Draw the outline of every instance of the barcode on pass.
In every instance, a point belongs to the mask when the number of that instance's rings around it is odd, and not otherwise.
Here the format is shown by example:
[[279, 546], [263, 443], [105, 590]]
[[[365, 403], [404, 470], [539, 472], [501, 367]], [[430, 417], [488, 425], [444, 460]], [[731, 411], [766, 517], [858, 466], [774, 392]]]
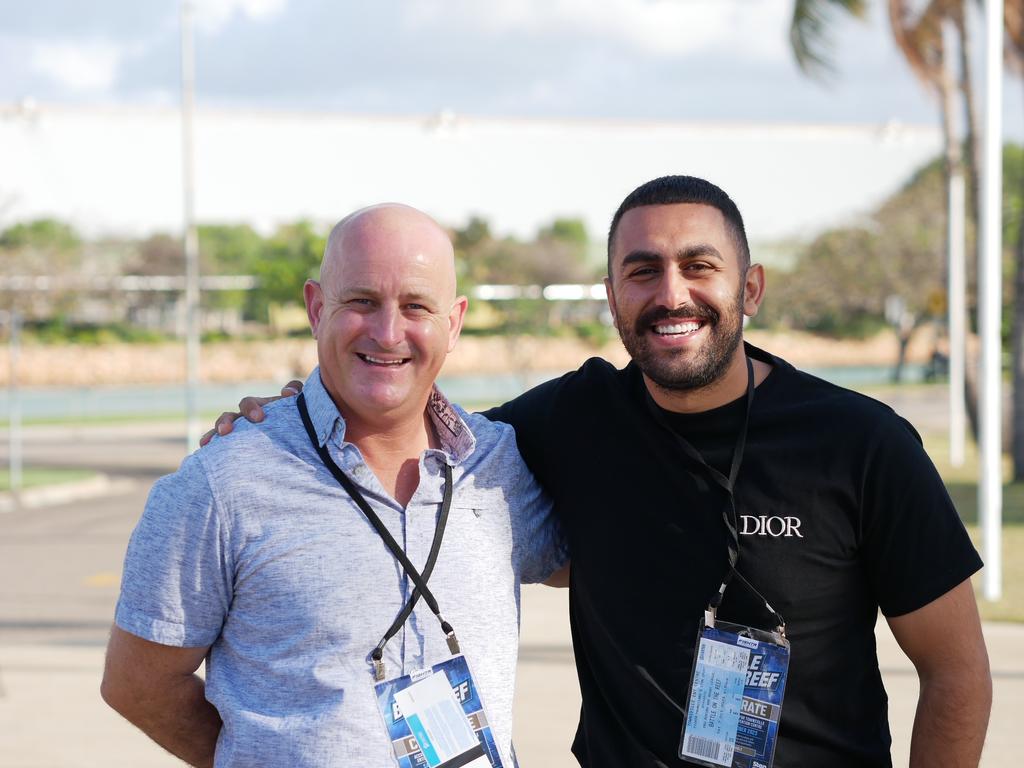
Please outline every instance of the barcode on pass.
[[729, 748], [731, 744], [702, 736], [691, 734], [686, 737], [686, 753], [689, 757], [702, 758], [713, 761], [719, 765], [732, 765], [732, 755], [725, 756], [721, 755], [724, 748], [728, 754], [732, 752]]

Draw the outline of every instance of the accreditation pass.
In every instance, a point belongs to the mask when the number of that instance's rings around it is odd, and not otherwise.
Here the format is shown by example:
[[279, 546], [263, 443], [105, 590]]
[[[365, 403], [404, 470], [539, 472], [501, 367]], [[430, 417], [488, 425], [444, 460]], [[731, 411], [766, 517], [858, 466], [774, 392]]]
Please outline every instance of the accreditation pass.
[[460, 704], [453, 693], [449, 680], [443, 672], [434, 672], [425, 678], [394, 694], [394, 700], [398, 704], [427, 765], [431, 768], [491, 768], [492, 764], [488, 759]]
[[741, 713], [746, 676], [751, 649], [731, 642], [729, 634], [722, 633], [717, 640], [702, 634], [697, 649], [683, 735], [680, 747], [680, 757], [693, 758], [705, 765], [732, 766]]

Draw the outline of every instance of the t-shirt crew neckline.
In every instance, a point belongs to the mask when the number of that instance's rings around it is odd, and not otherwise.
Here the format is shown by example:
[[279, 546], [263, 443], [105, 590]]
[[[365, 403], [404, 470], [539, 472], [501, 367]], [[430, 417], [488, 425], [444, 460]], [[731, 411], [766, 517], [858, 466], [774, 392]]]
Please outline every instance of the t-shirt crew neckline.
[[[675, 431], [684, 435], [689, 432], [719, 431], [723, 424], [739, 426], [745, 405], [746, 393], [722, 405], [703, 411], [683, 413], [666, 409], [659, 405], [651, 397], [642, 376], [636, 377], [644, 394]], [[771, 369], [763, 380], [755, 386], [754, 403], [761, 396], [770, 394], [779, 378], [777, 374], [781, 362], [770, 355], [762, 355], [751, 354], [751, 346], [746, 346], [749, 358], [771, 365]]]
[[[638, 384], [643, 388], [642, 396], [647, 399], [663, 418], [663, 422], [698, 451], [706, 462], [720, 472], [728, 475], [734, 445], [742, 425], [746, 409], [746, 393], [727, 403], [705, 411], [683, 413], [668, 410], [658, 405], [650, 396], [641, 375]], [[759, 398], [770, 394], [777, 379], [778, 362], [767, 355], [767, 361], [759, 355], [751, 354], [751, 348], [747, 345], [746, 350], [751, 359], [760, 360], [773, 366], [761, 384], [756, 385], [753, 409]]]

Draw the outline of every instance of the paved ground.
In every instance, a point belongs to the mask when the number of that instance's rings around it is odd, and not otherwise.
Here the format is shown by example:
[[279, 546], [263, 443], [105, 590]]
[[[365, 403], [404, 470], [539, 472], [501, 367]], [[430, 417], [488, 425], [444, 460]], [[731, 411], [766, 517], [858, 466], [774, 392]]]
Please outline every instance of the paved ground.
[[[116, 594], [124, 546], [153, 477], [174, 468], [184, 452], [176, 424], [159, 427], [119, 427], [72, 430], [53, 428], [28, 430], [27, 460], [39, 465], [95, 467], [116, 477], [135, 480], [115, 495], [42, 509], [0, 514], [0, 768], [83, 768], [104, 766], [140, 768], [180, 765], [105, 708], [98, 695], [103, 648]], [[524, 590], [524, 612], [516, 710], [516, 746], [524, 767], [570, 768], [576, 764], [568, 752], [579, 704], [565, 609], [565, 592], [541, 588]], [[987, 625], [986, 631], [993, 663], [996, 696], [984, 767], [1007, 768], [1021, 764], [1016, 748], [1020, 712], [1024, 710], [1024, 625]], [[905, 765], [917, 688], [916, 675], [882, 624], [879, 634], [880, 659], [890, 696], [895, 765]]]

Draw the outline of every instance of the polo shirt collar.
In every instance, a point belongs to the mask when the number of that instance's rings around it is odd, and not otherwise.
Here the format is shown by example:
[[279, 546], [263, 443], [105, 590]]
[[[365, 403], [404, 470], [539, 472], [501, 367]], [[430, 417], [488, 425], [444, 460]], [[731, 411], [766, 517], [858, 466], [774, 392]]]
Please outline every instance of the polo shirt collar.
[[441, 392], [435, 384], [428, 399], [427, 411], [434, 425], [442, 446], [442, 450], [447, 454], [453, 465], [458, 465], [468, 457], [474, 451], [476, 442], [475, 437], [469, 427], [450, 402]]
[[344, 436], [344, 421], [337, 407], [324, 386], [317, 366], [304, 383], [303, 391], [309, 416], [317, 436], [318, 444], [321, 448], [326, 445], [337, 428], [339, 432], [339, 438]]
[[[469, 427], [450, 402], [435, 385], [428, 399], [427, 410], [441, 442], [442, 452], [446, 454], [451, 464], [458, 465], [474, 452], [476, 440]], [[325, 446], [336, 433], [339, 444], [344, 441], [345, 421], [323, 383], [317, 366], [306, 380], [303, 387], [307, 408], [320, 446]]]

